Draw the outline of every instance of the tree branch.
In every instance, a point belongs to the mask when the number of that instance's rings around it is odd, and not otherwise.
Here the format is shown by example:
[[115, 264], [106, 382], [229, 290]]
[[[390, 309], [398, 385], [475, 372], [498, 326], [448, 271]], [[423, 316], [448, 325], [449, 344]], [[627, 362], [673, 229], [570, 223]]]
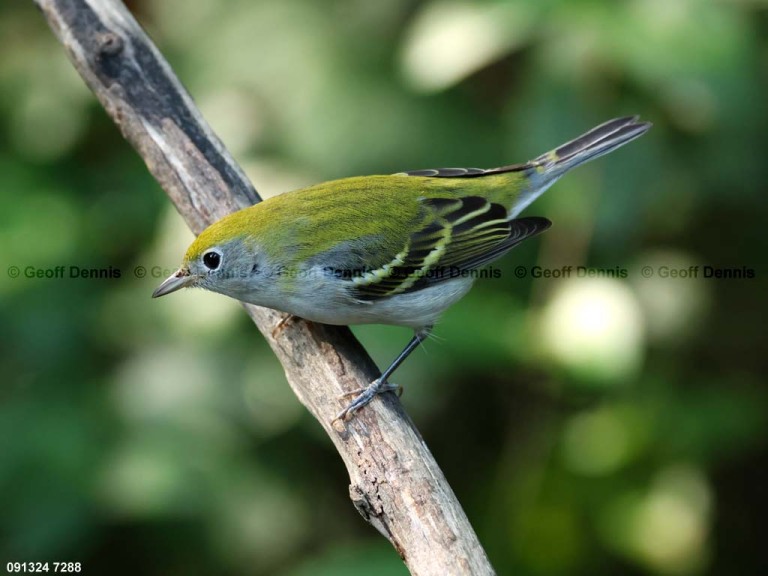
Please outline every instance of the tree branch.
[[[415, 427], [392, 394], [383, 395], [360, 412], [340, 431], [330, 425], [341, 406], [338, 397], [342, 392], [365, 386], [379, 374], [375, 366], [347, 328], [325, 326], [294, 319], [281, 323], [282, 313], [245, 304], [245, 308], [282, 363], [291, 388], [327, 432], [342, 457], [350, 475], [350, 497], [362, 516], [388, 538], [414, 575], [493, 574], [493, 570], [453, 492]], [[195, 234], [226, 214], [260, 201], [258, 194], [210, 128], [162, 56], [124, 6], [118, 0], [35, 0], [82, 77], [127, 139], [132, 144]]]

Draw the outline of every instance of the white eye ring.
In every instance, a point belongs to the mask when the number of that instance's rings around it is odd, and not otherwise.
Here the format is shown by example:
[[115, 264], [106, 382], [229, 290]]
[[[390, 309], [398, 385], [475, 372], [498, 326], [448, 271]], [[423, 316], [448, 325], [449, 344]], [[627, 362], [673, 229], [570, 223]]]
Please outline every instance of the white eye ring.
[[221, 251], [217, 249], [210, 249], [204, 253], [201, 259], [203, 264], [209, 271], [213, 271], [217, 270], [220, 266], [223, 259], [223, 256]]

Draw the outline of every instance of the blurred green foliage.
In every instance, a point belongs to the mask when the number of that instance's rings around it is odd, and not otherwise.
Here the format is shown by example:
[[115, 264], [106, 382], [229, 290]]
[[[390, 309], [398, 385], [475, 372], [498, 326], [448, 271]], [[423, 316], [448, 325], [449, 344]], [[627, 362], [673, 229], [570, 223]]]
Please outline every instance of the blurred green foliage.
[[[456, 165], [489, 167], [528, 159], [612, 116], [638, 112], [656, 127], [637, 143], [570, 175], [526, 212], [553, 219], [553, 230], [496, 264], [504, 280], [479, 281], [472, 293], [445, 316], [434, 338], [398, 372], [406, 403], [464, 506], [500, 574], [760, 574], [768, 568], [765, 540], [768, 400], [765, 331], [768, 109], [768, 14], [765, 1], [645, 0], [612, 1], [328, 0], [162, 1], [129, 3], [216, 129], [265, 197], [317, 181], [352, 175]], [[405, 568], [390, 546], [359, 518], [347, 498], [345, 470], [326, 437], [291, 394], [279, 366], [235, 301], [197, 291], [151, 302], [151, 289], [176, 265], [191, 235], [152, 178], [81, 82], [31, 2], [0, 5], [0, 241], [6, 248], [0, 277], [0, 561], [80, 561], [90, 574], [405, 574]], [[409, 337], [403, 329], [373, 326], [354, 329], [378, 362], [385, 365]], [[557, 271], [568, 265], [627, 270], [626, 278], [530, 278], [533, 265]], [[61, 266], [119, 270], [119, 279], [26, 278]], [[704, 266], [755, 270], [755, 279], [721, 280], [702, 278]], [[662, 269], [687, 270], [698, 265], [698, 278], [661, 278]], [[529, 272], [516, 280], [517, 265]]]

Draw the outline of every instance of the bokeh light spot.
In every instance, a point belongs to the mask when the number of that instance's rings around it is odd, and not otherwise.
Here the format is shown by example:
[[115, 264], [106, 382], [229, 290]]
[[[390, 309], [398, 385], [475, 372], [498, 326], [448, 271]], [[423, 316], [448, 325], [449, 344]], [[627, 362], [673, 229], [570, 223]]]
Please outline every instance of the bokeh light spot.
[[555, 293], [544, 310], [541, 325], [542, 345], [553, 360], [581, 376], [598, 381], [609, 382], [629, 377], [639, 368], [643, 352], [644, 338], [643, 318], [636, 297], [625, 284], [609, 278], [587, 278], [566, 281]]

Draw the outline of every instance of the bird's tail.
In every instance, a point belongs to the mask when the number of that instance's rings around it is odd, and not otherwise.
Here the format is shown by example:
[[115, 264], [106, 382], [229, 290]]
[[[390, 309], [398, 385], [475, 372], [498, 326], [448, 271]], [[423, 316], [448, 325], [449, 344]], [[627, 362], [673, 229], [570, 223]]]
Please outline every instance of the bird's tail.
[[630, 116], [611, 120], [594, 128], [582, 135], [533, 160], [531, 164], [547, 173], [559, 175], [577, 166], [611, 152], [645, 133], [652, 125], [648, 122], [639, 122], [637, 116]]
[[650, 122], [641, 122], [637, 116], [629, 116], [611, 120], [600, 125], [580, 136], [522, 165], [510, 166], [489, 170], [488, 173], [495, 173], [524, 170], [529, 173], [529, 185], [516, 201], [510, 216], [515, 216], [537, 198], [568, 170], [611, 152], [637, 138], [649, 130], [652, 125]]

